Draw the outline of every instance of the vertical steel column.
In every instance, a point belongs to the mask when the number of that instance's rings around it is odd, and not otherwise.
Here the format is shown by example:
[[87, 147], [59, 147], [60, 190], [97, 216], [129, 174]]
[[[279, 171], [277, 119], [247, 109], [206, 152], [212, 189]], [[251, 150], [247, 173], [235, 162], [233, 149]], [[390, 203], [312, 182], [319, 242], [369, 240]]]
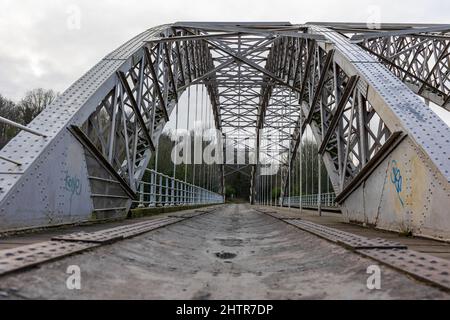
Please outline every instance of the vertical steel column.
[[[291, 208], [291, 191], [292, 187], [291, 180], [292, 176], [291, 169], [291, 162], [289, 158], [289, 157], [291, 154], [291, 150], [292, 144], [289, 142], [288, 170], [288, 205], [289, 211]], [[289, 91], [289, 112], [291, 107], [292, 102], [291, 98], [291, 94]], [[289, 123], [289, 137], [292, 137], [291, 132], [291, 126]], [[284, 114], [286, 118], [286, 104], [285, 106], [285, 112]], [[286, 98], [285, 101], [286, 103]]]
[[265, 184], [265, 177], [266, 176], [262, 175], [262, 195], [263, 199], [262, 204], [265, 206], [266, 189]]
[[144, 206], [144, 183], [142, 182], [140, 182], [139, 189], [140, 189], [139, 198], [139, 203], [138, 207], [141, 208], [145, 207]]
[[163, 203], [163, 177], [161, 174], [159, 177], [159, 191], [158, 196], [159, 194], [158, 200], [158, 204], [161, 206]]
[[171, 204], [169, 196], [169, 178], [167, 175], [165, 178], [165, 205], [167, 205], [167, 206]]
[[150, 204], [156, 206], [156, 175], [154, 171], [151, 171], [150, 175], [151, 177], [150, 181], [151, 185], [150, 196]]
[[[300, 214], [304, 213], [303, 212], [303, 170], [302, 166], [304, 157], [303, 142], [303, 133], [301, 129], [300, 129], [299, 134], [299, 141], [300, 139], [299, 146], [299, 178], [300, 182], [299, 193], [299, 206]], [[303, 112], [302, 107], [300, 101], [299, 112], [299, 117], [300, 121], [299, 128], [303, 127]], [[297, 98], [300, 99], [300, 97]]]
[[[191, 143], [189, 128], [190, 128], [190, 85], [187, 90], [188, 90], [188, 97], [187, 110], [187, 124], [186, 122], [187, 128], [187, 138], [189, 139], [189, 143]], [[188, 161], [192, 161], [192, 157], [191, 156], [190, 159], [185, 159], [187, 160], [185, 164], [185, 173], [184, 182], [187, 183]]]
[[197, 135], [198, 134], [197, 130], [198, 130], [197, 126], [198, 114], [198, 86], [196, 83], [196, 91], [195, 106], [194, 125], [194, 160], [192, 166], [193, 173], [192, 180], [192, 185], [194, 185], [196, 184], [195, 180], [196, 176], [196, 151]]
[[108, 160], [109, 164], [113, 162], [113, 157], [114, 149], [116, 134], [116, 119], [118, 112], [118, 104], [117, 102], [118, 96], [118, 92], [120, 97], [120, 88], [117, 80], [116, 83], [113, 93], [113, 98], [112, 115], [111, 128], [109, 138]]

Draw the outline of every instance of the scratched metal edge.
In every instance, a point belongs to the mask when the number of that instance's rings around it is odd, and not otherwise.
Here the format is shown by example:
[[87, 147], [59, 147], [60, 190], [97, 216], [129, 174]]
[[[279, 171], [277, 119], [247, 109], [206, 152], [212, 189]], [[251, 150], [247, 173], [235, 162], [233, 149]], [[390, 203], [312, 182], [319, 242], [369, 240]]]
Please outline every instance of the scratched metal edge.
[[122, 236], [117, 236], [109, 239], [101, 240], [75, 238], [55, 237], [51, 239], [52, 241], [71, 242], [79, 242], [96, 244], [100, 244], [104, 245], [111, 244], [118, 241], [122, 240], [125, 238]]
[[[78, 242], [93, 243], [104, 244], [108, 244], [127, 239], [155, 230], [189, 219], [197, 217], [206, 214], [211, 213], [217, 210], [215, 207], [214, 209], [206, 211], [195, 211], [199, 213], [194, 215], [176, 216], [169, 216], [165, 218], [156, 219], [138, 223], [121, 226], [119, 227], [133, 227], [133, 225], [149, 223], [150, 224], [157, 224], [165, 220], [171, 219], [175, 219], [175, 221], [170, 221], [154, 228], [147, 230], [142, 230], [127, 236], [119, 235], [111, 239], [103, 240], [99, 240], [76, 238], [69, 238], [71, 234], [60, 236], [53, 237], [51, 240], [57, 241]], [[104, 232], [109, 230], [113, 230], [114, 228], [102, 230], [95, 232]], [[125, 228], [123, 233], [127, 233]], [[89, 233], [86, 234], [89, 235]]]
[[189, 213], [181, 214], [177, 215], [177, 214], [170, 215], [167, 217], [174, 218], [189, 219], [204, 215], [206, 214], [215, 212], [217, 209], [215, 208], [211, 210], [195, 210], [194, 213]]
[[146, 233], [159, 229], [175, 224], [186, 220], [190, 218], [185, 219], [179, 218], [178, 218], [179, 220], [171, 222], [169, 222], [165, 224], [161, 225], [149, 230], [141, 231], [138, 232], [134, 234], [128, 236], [124, 236], [124, 239], [129, 239], [143, 234]]
[[[59, 236], [53, 237], [52, 240], [57, 241], [77, 242], [94, 243], [104, 244], [105, 245], [117, 242], [122, 240], [131, 238], [161, 228], [168, 226], [172, 224], [180, 222], [187, 219], [177, 218], [170, 218], [176, 221], [167, 221], [159, 225], [157, 224], [162, 222], [156, 220], [150, 220], [148, 226], [150, 229], [145, 230], [145, 225], [142, 226], [144, 230], [138, 231], [130, 235], [123, 235], [133, 231], [125, 229], [122, 231], [118, 231], [116, 236], [111, 236], [111, 239], [99, 240], [92, 239], [74, 238], [67, 238], [72, 235]], [[91, 233], [87, 233], [86, 236], [88, 236], [97, 233], [107, 232], [116, 229], [114, 228], [110, 228]], [[132, 227], [135, 225], [142, 225], [143, 222], [122, 226], [120, 227]], [[166, 218], [163, 219], [166, 220]]]
[[[81, 248], [73, 251], [62, 254], [56, 255], [53, 257], [40, 260], [39, 261], [26, 263], [22, 266], [17, 267], [9, 270], [4, 271], [0, 271], [0, 277], [12, 274], [18, 272], [25, 271], [39, 265], [59, 260], [66, 257], [74, 255], [83, 253], [83, 252], [91, 250], [101, 246], [101, 244], [91, 243], [90, 242], [90, 246], [85, 248]], [[16, 247], [19, 248], [21, 247]]]
[[215, 209], [209, 211], [201, 212], [194, 214], [177, 215], [169, 216], [169, 217], [185, 219], [190, 219], [198, 217], [212, 213], [216, 211]]
[[385, 245], [387, 246], [379, 245], [370, 245], [364, 246], [366, 245], [357, 246], [353, 246], [341, 240], [336, 240], [338, 244], [351, 249], [352, 251], [361, 250], [374, 250], [378, 249], [383, 250], [391, 250], [395, 249], [404, 250], [408, 250], [408, 247], [405, 245]]
[[320, 238], [336, 244], [340, 244], [337, 239], [338, 238], [332, 239], [332, 237], [323, 235], [322, 233], [318, 232], [315, 230], [311, 230], [307, 228], [300, 226], [285, 220], [290, 220], [292, 220], [293, 219], [288, 219], [282, 220], [284, 219], [279, 219], [282, 221], [301, 230], [309, 233], [319, 237]]
[[291, 217], [277, 216], [278, 212], [274, 211], [265, 211], [261, 209], [253, 209], [253, 210], [263, 214], [265, 214], [272, 217], [282, 221], [285, 222], [287, 222], [284, 220], [303, 220], [303, 219], [299, 217], [297, 218]]
[[[352, 251], [358, 250], [383, 249], [387, 250], [394, 249], [400, 249], [404, 250], [409, 249], [405, 245], [394, 243], [391, 245], [379, 245], [375, 244], [371, 245], [353, 245], [341, 239], [337, 236], [330, 234], [326, 234], [326, 232], [321, 230], [317, 230], [313, 227], [318, 226], [326, 228], [333, 230], [340, 231], [339, 229], [327, 227], [325, 226], [307, 221], [303, 221], [311, 225], [309, 226], [303, 226], [296, 224], [300, 219], [281, 219], [286, 223], [296, 227], [304, 231], [308, 232], [321, 238], [337, 244], [342, 246]], [[347, 234], [356, 238], [361, 238], [369, 242], [374, 239], [371, 239], [363, 236], [359, 236], [345, 231], [343, 232]]]
[[[400, 272], [408, 275], [416, 279], [444, 290], [449, 291], [450, 291], [450, 285], [448, 286], [423, 275], [422, 274], [413, 272], [396, 265], [375, 257], [363, 251], [368, 249], [358, 249], [360, 250], [355, 250], [354, 252], [366, 258], [369, 258], [373, 260], [381, 263], [384, 265], [396, 270]], [[417, 251], [407, 249], [407, 251], [415, 252]]]

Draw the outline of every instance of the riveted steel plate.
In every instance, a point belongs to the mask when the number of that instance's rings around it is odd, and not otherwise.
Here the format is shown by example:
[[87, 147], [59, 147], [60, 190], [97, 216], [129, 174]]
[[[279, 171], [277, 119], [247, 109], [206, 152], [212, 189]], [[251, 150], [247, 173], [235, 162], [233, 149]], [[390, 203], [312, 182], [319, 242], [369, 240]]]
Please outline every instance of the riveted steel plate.
[[10, 249], [0, 251], [0, 275], [1, 275], [52, 260], [66, 256], [99, 246], [93, 243], [76, 242], [46, 241], [47, 242], [42, 242]]
[[301, 221], [294, 219], [284, 219], [284, 221], [301, 229], [319, 236], [328, 240], [355, 250], [358, 249], [407, 249], [405, 245], [380, 238], [373, 238], [371, 239], [366, 237], [360, 236], [333, 228], [328, 227], [318, 224], [303, 220]]
[[446, 289], [450, 291], [450, 261], [436, 257], [426, 254], [411, 250], [406, 250], [394, 249], [390, 250], [380, 249], [374, 250], [357, 250], [356, 252], [407, 273], [419, 279], [427, 281]]
[[82, 232], [53, 237], [52, 240], [73, 241], [79, 241], [83, 242], [104, 244], [113, 242], [135, 236], [149, 231], [175, 223], [184, 220], [179, 218], [162, 218], [143, 222], [112, 228], [94, 232]]

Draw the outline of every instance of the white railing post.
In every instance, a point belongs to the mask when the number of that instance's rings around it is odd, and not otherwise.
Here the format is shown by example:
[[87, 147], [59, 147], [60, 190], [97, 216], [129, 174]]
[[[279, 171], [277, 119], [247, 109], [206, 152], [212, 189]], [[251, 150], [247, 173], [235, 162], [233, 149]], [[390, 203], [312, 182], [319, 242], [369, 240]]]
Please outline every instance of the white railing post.
[[139, 208], [147, 206], [149, 207], [179, 205], [198, 205], [209, 204], [224, 203], [224, 196], [198, 186], [184, 182], [169, 176], [162, 174], [150, 169], [146, 169], [146, 172], [149, 173], [149, 181], [141, 181], [138, 186], [138, 200], [134, 201]]
[[139, 194], [139, 203], [138, 207], [141, 208], [145, 207], [144, 206], [144, 183], [142, 182], [140, 182], [139, 189], [140, 189]]
[[171, 190], [171, 196], [170, 205], [174, 206], [175, 204], [175, 191], [176, 193], [175, 186], [175, 180], [172, 178], [170, 178]]
[[169, 190], [169, 178], [167, 175], [165, 178], [165, 189], [166, 187], [165, 194], [165, 201], [164, 205], [166, 206], [170, 205]]
[[174, 181], [175, 187], [175, 205], [179, 205], [180, 204], [180, 200], [179, 185], [179, 181], [175, 179]]
[[163, 177], [162, 175], [158, 173], [158, 206], [162, 206], [163, 204]]
[[155, 172], [151, 171], [150, 174], [150, 199], [149, 206], [156, 206], [156, 187], [155, 182], [156, 184], [156, 179]]

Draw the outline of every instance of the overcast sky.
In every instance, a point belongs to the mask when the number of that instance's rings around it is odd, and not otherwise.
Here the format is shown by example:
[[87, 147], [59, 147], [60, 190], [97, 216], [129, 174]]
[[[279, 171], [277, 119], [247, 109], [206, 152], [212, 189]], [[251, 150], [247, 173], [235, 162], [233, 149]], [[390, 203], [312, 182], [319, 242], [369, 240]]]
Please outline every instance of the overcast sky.
[[108, 53], [135, 35], [153, 26], [179, 21], [288, 21], [292, 23], [302, 23], [310, 21], [332, 21], [365, 22], [375, 19], [386, 22], [450, 23], [450, 1], [434, 0], [411, 0], [407, 1], [389, 0], [376, 1], [358, 0], [343, 1], [299, 0], [191, 0], [187, 1], [181, 0], [172, 1], [112, 0], [99, 1], [85, 0], [0, 0], [0, 94], [17, 101], [27, 90], [38, 87], [56, 90], [62, 92], [71, 84]]

